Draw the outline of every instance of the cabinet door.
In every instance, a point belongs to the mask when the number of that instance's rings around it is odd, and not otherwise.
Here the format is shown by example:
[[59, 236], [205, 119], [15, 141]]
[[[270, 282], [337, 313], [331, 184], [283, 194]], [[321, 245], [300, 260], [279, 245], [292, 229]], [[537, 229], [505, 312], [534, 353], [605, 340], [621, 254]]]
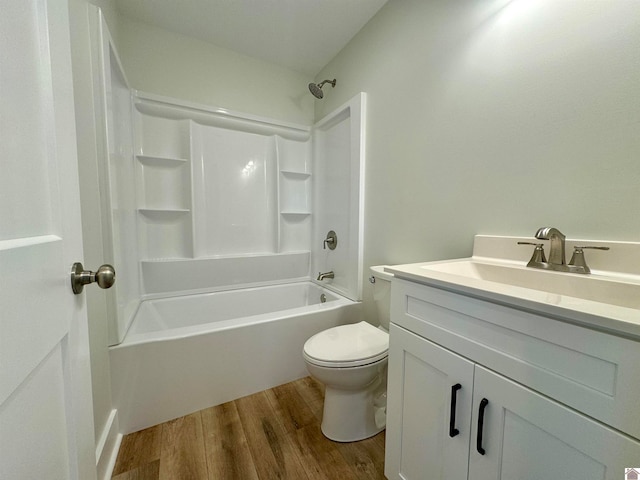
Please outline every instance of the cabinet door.
[[[618, 480], [624, 477], [624, 468], [636, 465], [640, 456], [640, 443], [575, 411], [480, 366], [476, 366], [473, 405], [473, 418], [469, 472], [469, 478], [475, 480], [513, 479], [524, 480]], [[477, 447], [480, 402], [485, 398], [489, 401], [484, 410], [482, 444], [485, 454], [481, 456]]]
[[[473, 363], [393, 324], [390, 329], [387, 434], [385, 474], [389, 479], [463, 480], [467, 478], [474, 365]], [[453, 410], [452, 394], [455, 396], [456, 404]], [[452, 414], [455, 422], [451, 425]], [[456, 428], [458, 433], [449, 430]]]

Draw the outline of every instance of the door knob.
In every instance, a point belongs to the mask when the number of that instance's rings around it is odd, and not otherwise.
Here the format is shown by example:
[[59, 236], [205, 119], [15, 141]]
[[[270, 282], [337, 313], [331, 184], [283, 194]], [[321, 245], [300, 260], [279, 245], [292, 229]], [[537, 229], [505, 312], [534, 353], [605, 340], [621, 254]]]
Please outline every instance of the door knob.
[[113, 267], [107, 264], [103, 265], [95, 272], [84, 270], [82, 263], [78, 262], [73, 264], [71, 272], [71, 283], [74, 294], [78, 294], [82, 293], [84, 286], [95, 282], [101, 288], [106, 289], [111, 287], [115, 282], [115, 271]]

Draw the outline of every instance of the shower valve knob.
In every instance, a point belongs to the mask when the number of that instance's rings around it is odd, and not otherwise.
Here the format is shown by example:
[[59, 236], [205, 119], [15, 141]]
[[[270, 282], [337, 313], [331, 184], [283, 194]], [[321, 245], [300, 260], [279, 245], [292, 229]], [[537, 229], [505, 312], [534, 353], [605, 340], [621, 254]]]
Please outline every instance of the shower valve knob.
[[336, 231], [330, 230], [332, 231], [329, 231], [326, 238], [323, 242], [323, 249], [326, 249], [328, 245], [330, 250], [334, 250], [336, 248], [337, 244], [337, 236], [335, 232]]
[[110, 288], [115, 282], [115, 270], [112, 266], [107, 264], [103, 265], [95, 272], [84, 270], [82, 263], [78, 262], [73, 264], [71, 272], [71, 286], [75, 295], [82, 293], [84, 286], [93, 283], [97, 283], [100, 288], [105, 289]]

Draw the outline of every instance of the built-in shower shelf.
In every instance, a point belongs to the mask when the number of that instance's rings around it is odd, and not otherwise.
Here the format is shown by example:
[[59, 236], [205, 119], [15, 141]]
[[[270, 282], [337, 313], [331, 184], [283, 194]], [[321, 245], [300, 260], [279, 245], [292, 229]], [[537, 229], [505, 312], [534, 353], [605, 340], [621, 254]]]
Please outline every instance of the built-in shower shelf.
[[280, 170], [281, 173], [285, 176], [293, 178], [305, 179], [311, 176], [311, 173], [307, 172], [296, 171], [288, 170]]
[[195, 259], [191, 257], [170, 256], [165, 257], [151, 258], [145, 258], [140, 260], [142, 264], [164, 263], [168, 264], [178, 262], [183, 262], [192, 261]]
[[146, 155], [135, 155], [140, 163], [146, 166], [173, 167], [184, 165], [188, 160], [184, 158], [169, 157]]
[[312, 212], [308, 211], [281, 211], [280, 214], [284, 216], [293, 216], [291, 217], [300, 216], [306, 216], [311, 215]]
[[143, 208], [139, 208], [138, 211], [143, 215], [151, 219], [162, 220], [170, 220], [173, 218], [181, 216], [190, 213], [190, 209], [184, 209], [162, 208], [157, 209]]

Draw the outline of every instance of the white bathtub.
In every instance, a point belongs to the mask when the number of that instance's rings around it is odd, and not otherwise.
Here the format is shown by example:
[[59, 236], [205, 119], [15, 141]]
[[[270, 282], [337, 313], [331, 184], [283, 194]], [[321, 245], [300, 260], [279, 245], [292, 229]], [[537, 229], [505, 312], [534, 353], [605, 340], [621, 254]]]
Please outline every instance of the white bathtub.
[[303, 343], [313, 334], [336, 325], [358, 322], [361, 316], [360, 304], [342, 297], [311, 282], [300, 282], [287, 284], [150, 300], [142, 303], [122, 344], [110, 348], [110, 362], [114, 402], [117, 409], [121, 433], [130, 433], [207, 407], [216, 405], [297, 379], [307, 375], [302, 353]]

